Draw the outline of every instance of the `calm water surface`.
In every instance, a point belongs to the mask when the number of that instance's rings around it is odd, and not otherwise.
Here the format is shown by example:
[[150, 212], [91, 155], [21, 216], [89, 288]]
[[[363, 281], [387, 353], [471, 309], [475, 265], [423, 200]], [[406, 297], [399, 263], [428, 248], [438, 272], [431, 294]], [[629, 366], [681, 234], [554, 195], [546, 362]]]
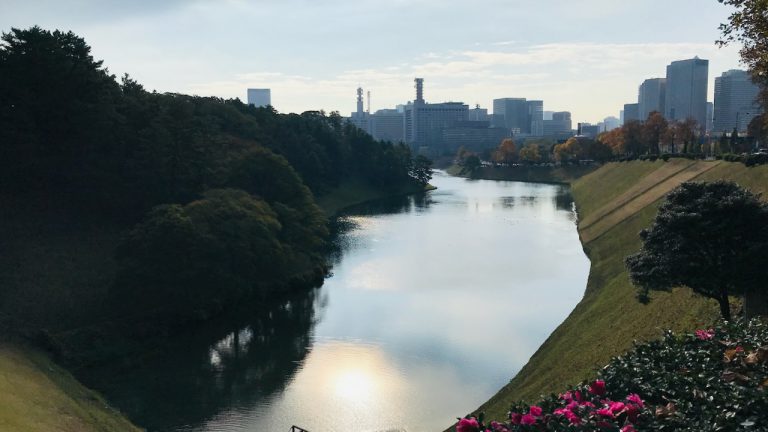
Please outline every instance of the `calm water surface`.
[[280, 305], [213, 324], [198, 334], [182, 337], [148, 360], [142, 369], [94, 371], [90, 382], [136, 422], [152, 431], [287, 431], [295, 424], [313, 432], [350, 431], [438, 431], [484, 402], [514, 375], [582, 297], [589, 267], [578, 238], [567, 187], [513, 182], [471, 181], [437, 173], [432, 183], [440, 188], [423, 196], [381, 201], [354, 209], [339, 222], [348, 229], [338, 236], [332, 275], [320, 289], [291, 299]]

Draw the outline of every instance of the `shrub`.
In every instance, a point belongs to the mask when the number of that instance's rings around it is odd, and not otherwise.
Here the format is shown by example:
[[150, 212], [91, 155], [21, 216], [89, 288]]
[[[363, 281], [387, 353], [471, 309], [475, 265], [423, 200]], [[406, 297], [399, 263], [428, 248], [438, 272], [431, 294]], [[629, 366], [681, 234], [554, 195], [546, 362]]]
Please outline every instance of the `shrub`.
[[627, 354], [615, 358], [599, 372], [600, 378], [588, 385], [581, 384], [559, 395], [551, 395], [535, 405], [514, 404], [505, 422], [483, 423], [483, 416], [462, 418], [457, 425], [457, 432], [576, 431], [630, 432], [637, 431], [714, 431], [763, 430], [768, 422], [768, 398], [765, 393], [768, 386], [768, 326], [762, 321], [754, 320], [747, 323], [725, 323], [718, 327], [680, 336], [667, 331], [662, 339], [638, 345]]

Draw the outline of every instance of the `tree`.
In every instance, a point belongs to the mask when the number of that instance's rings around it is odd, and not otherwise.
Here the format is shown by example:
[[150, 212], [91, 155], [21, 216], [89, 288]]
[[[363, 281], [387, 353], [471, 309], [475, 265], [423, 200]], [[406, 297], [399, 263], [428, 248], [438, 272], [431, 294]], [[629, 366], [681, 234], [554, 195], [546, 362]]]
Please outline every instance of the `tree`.
[[717, 0], [721, 3], [731, 6], [737, 9], [728, 17], [728, 22], [720, 25], [722, 38], [716, 42], [722, 47], [734, 42], [741, 44], [740, 55], [742, 62], [747, 65], [752, 77], [753, 81], [761, 87], [761, 93], [760, 98], [764, 107], [768, 101], [768, 15], [766, 11], [767, 4], [765, 0]]
[[514, 163], [517, 159], [517, 151], [516, 146], [512, 138], [505, 138], [499, 145], [493, 155], [493, 160], [498, 163], [510, 164]]
[[536, 144], [528, 144], [520, 150], [519, 155], [520, 159], [526, 162], [531, 163], [538, 163], [541, 159], [541, 155], [539, 150], [539, 146]]
[[731, 319], [729, 295], [756, 296], [766, 289], [765, 282], [768, 278], [768, 268], [765, 264], [765, 258], [768, 253], [768, 205], [760, 201], [758, 196], [732, 182], [719, 181], [710, 183], [685, 182], [670, 193], [660, 208], [652, 226], [640, 232], [643, 245], [638, 253], [628, 256], [625, 260], [632, 281], [638, 288], [638, 299], [642, 302], [649, 302], [649, 291], [669, 291], [676, 286], [687, 286], [698, 294], [716, 300], [719, 304], [722, 317], [727, 320]]
[[661, 140], [668, 128], [668, 122], [658, 111], [652, 111], [643, 125], [644, 131], [648, 148], [652, 154], [660, 155], [660, 149], [659, 145]]
[[580, 140], [575, 137], [571, 137], [564, 143], [556, 145], [554, 149], [554, 157], [559, 162], [578, 161], [584, 154], [584, 150], [580, 144]]
[[475, 174], [476, 172], [482, 165], [480, 158], [477, 155], [473, 154], [466, 157], [464, 161], [464, 165], [461, 171], [462, 174], [468, 173], [471, 176]]
[[610, 147], [613, 154], [622, 154], [625, 152], [624, 133], [624, 127], [613, 129], [613, 130], [601, 133], [598, 137], [598, 141], [602, 142]]
[[426, 157], [422, 155], [418, 155], [414, 160], [410, 170], [409, 175], [413, 178], [420, 184], [427, 185], [432, 177], [433, 172], [431, 167], [432, 165], [432, 161]]

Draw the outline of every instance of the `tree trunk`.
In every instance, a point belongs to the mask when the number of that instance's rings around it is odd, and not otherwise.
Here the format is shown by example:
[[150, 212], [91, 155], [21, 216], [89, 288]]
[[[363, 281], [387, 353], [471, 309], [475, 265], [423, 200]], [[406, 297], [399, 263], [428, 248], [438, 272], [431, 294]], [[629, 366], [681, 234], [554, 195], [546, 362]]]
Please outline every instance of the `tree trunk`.
[[718, 301], [719, 302], [720, 310], [722, 317], [725, 321], [731, 321], [731, 315], [730, 308], [729, 299], [727, 295], [723, 295]]
[[743, 307], [746, 320], [759, 316], [768, 316], [768, 293], [764, 290], [758, 290], [756, 291], [746, 293], [743, 298], [744, 305]]

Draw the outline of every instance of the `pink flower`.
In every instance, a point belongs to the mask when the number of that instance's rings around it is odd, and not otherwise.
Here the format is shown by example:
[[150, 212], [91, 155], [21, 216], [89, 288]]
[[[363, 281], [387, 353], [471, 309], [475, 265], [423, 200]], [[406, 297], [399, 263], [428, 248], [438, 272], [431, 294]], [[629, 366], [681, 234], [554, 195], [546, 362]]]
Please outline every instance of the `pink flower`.
[[573, 393], [570, 391], [568, 391], [559, 395], [560, 399], [561, 399], [567, 402], [571, 402], [573, 399]]
[[566, 413], [570, 413], [572, 411], [570, 411], [566, 408], [560, 408], [553, 411], [554, 416], [555, 415], [566, 415]]
[[491, 424], [491, 428], [492, 428], [494, 432], [509, 432], [509, 431], [506, 426], [502, 424], [492, 420]]
[[521, 420], [521, 424], [526, 425], [531, 425], [535, 424], [537, 420], [536, 419], [535, 417], [529, 414], [527, 414], [523, 416]]
[[614, 416], [613, 412], [608, 408], [603, 408], [595, 411], [596, 414], [600, 416], [606, 417], [613, 418]]
[[629, 425], [625, 425], [625, 426], [621, 428], [620, 432], [636, 432], [636, 429], [631, 424]]
[[511, 424], [520, 424], [522, 419], [522, 414], [518, 413], [510, 413], [510, 420]]
[[543, 411], [541, 407], [535, 406], [530, 406], [530, 414], [537, 417], [541, 416]]
[[586, 401], [581, 403], [581, 406], [592, 407], [590, 408], [595, 408], [595, 406], [592, 402]]
[[621, 402], [614, 402], [610, 404], [610, 410], [614, 413], [618, 413], [625, 409], [625, 404]]
[[598, 396], [603, 396], [606, 392], [606, 386], [604, 381], [602, 380], [597, 380], [591, 384], [589, 388], [589, 391], [594, 394]]
[[627, 416], [630, 422], [636, 422], [638, 416], [641, 409], [637, 406], [639, 405], [631, 404], [627, 404], [626, 406], [626, 410]]
[[575, 391], [574, 394], [575, 401], [576, 400], [580, 402], [582, 401], [582, 393], [580, 391]]
[[626, 397], [626, 401], [632, 402], [639, 406], [639, 408], [644, 408], [644, 403], [640, 396], [636, 394], [631, 394]]
[[578, 409], [579, 407], [579, 403], [575, 401], [571, 401], [566, 407], [568, 410], [573, 411]]
[[475, 418], [463, 418], [465, 419], [460, 419], [456, 426], [456, 432], [479, 432], [479, 424]]
[[572, 425], [573, 424], [580, 424], [581, 422], [581, 418], [577, 416], [577, 415], [570, 411], [566, 411], [566, 417]]
[[695, 331], [695, 335], [698, 339], [703, 340], [708, 340], [713, 338], [714, 336], [714, 330], [712, 329], [705, 330], [701, 329]]

